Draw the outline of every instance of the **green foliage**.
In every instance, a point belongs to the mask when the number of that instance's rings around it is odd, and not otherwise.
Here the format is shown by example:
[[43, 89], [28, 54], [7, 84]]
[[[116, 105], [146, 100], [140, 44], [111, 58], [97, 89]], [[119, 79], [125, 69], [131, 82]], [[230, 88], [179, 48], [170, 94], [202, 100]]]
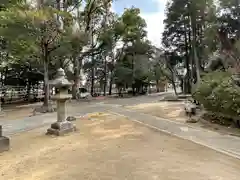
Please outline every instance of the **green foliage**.
[[224, 79], [229, 77], [229, 75], [228, 73], [224, 73], [219, 71], [216, 72], [213, 72], [205, 75], [201, 82], [200, 86], [198, 88], [194, 94], [195, 98], [196, 96], [197, 100], [199, 100], [203, 97], [208, 98], [206, 97], [210, 96], [214, 88], [216, 88]]
[[140, 41], [136, 41], [135, 43], [125, 49], [123, 54], [117, 62], [116, 66], [115, 77], [115, 82], [127, 85], [129, 86], [135, 84], [136, 82], [141, 83], [139, 84], [144, 83], [150, 79], [149, 76], [150, 75], [149, 70], [149, 55], [151, 51], [151, 46], [150, 48], [149, 42]]
[[3, 37], [7, 40], [8, 50], [14, 55], [21, 56], [21, 55], [25, 56], [34, 53], [40, 57], [43, 55], [43, 46], [47, 46], [49, 52], [59, 46], [60, 41], [65, 32], [61, 31], [59, 28], [59, 24], [56, 19], [56, 15], [62, 18], [67, 19], [71, 22], [71, 16], [67, 13], [58, 11], [54, 8], [48, 7], [43, 8], [39, 10], [37, 9], [32, 9], [28, 7], [18, 8], [20, 7], [12, 7], [4, 11], [0, 12], [0, 19], [1, 25], [0, 32]]
[[144, 19], [140, 15], [140, 10], [133, 7], [125, 10], [122, 16], [118, 18], [109, 34], [112, 34], [112, 42], [118, 42], [115, 40], [121, 41], [123, 45], [118, 51], [117, 58], [115, 63], [114, 76], [114, 80], [118, 87], [135, 86], [136, 88], [149, 81], [150, 77], [149, 68], [149, 59], [152, 53], [152, 47], [149, 41], [145, 39], [147, 34], [145, 29], [146, 27], [146, 23]]
[[240, 87], [236, 86], [232, 80], [230, 74], [226, 72], [222, 72], [218, 71], [220, 72], [216, 72], [210, 73], [205, 75], [200, 85], [194, 94], [194, 98], [202, 104], [208, 110], [215, 113], [222, 112], [220, 113], [224, 114], [235, 117], [235, 116], [239, 116], [240, 112]]
[[132, 69], [129, 68], [125, 66], [121, 65], [117, 65], [115, 70], [115, 74], [114, 75], [115, 79], [114, 79], [116, 84], [119, 86], [120, 86], [124, 87], [127, 83], [128, 84], [130, 85], [132, 81], [131, 76], [132, 78]]
[[137, 39], [140, 39], [146, 36], [146, 29], [145, 31], [146, 24], [145, 20], [140, 16], [140, 9], [136, 8], [129, 8], [131, 9], [126, 9], [121, 18], [122, 22], [124, 25], [125, 32], [123, 35], [123, 41], [131, 41], [131, 42]]
[[[112, 81], [123, 87], [130, 86], [141, 87], [150, 81], [152, 74], [149, 62], [153, 52], [151, 43], [147, 40], [146, 23], [144, 19], [140, 16], [140, 9], [134, 7], [126, 9], [120, 17], [110, 11], [111, 0], [72, 0], [64, 1], [63, 8], [58, 8], [60, 4], [52, 4], [58, 1], [45, 1], [35, 7], [35, 4], [29, 4], [29, 1], [21, 0], [10, 1], [6, 1], [2, 4], [0, 14], [0, 26], [1, 48], [2, 53], [9, 68], [20, 69], [18, 70], [13, 70], [25, 78], [25, 85], [27, 80], [25, 71], [37, 71], [41, 74], [40, 78], [44, 78], [45, 84], [47, 87], [49, 77], [53, 74], [55, 69], [61, 67], [67, 69], [73, 65], [73, 68], [66, 73], [77, 83], [79, 82], [80, 72], [82, 66], [92, 79], [98, 81], [108, 80], [109, 73]], [[122, 47], [118, 48], [117, 44], [122, 44]], [[81, 62], [86, 62], [83, 67]], [[118, 52], [115, 53], [116, 48]]]
[[166, 65], [164, 58], [160, 56], [161, 57], [155, 57], [152, 62], [151, 69], [151, 80], [153, 80], [157, 82], [163, 80], [165, 80], [167, 77], [170, 81], [171, 79], [171, 72], [170, 74], [169, 69], [165, 68], [165, 63]]

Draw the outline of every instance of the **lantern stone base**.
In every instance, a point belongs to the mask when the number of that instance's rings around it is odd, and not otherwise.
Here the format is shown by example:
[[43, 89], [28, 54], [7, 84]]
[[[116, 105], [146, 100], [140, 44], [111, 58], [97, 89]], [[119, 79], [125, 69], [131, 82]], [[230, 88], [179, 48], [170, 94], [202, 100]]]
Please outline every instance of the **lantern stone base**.
[[56, 122], [50, 125], [52, 126], [48, 129], [46, 134], [48, 135], [52, 135], [61, 136], [67, 133], [68, 133], [76, 131], [76, 128], [74, 124], [68, 121], [63, 121], [65, 122]]
[[10, 147], [10, 142], [9, 138], [8, 138], [4, 136], [0, 136], [0, 153], [5, 152], [3, 151], [8, 151]]

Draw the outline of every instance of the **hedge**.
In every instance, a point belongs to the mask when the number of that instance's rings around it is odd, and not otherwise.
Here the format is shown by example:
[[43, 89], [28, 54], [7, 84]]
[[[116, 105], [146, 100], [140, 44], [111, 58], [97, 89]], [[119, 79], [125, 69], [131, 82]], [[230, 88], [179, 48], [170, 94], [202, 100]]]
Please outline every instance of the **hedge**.
[[214, 113], [220, 113], [235, 117], [240, 115], [240, 87], [234, 84], [229, 73], [225, 72], [213, 72], [207, 74], [203, 77], [199, 86], [193, 94], [194, 99], [196, 99], [199, 103], [203, 105], [205, 109]]

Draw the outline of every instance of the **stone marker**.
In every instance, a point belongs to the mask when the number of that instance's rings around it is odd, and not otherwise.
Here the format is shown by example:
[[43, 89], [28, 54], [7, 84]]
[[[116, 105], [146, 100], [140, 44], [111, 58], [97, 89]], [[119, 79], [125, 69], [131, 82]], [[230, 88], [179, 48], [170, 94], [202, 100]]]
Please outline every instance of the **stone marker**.
[[9, 138], [8, 138], [4, 136], [2, 136], [2, 127], [0, 124], [0, 153], [5, 152], [3, 151], [8, 151], [10, 146], [10, 142]]
[[184, 107], [186, 115], [188, 115], [190, 118], [192, 115], [196, 115], [196, 105], [188, 101], [187, 101], [184, 106], [186, 107]]
[[66, 101], [71, 98], [71, 95], [68, 94], [68, 88], [72, 85], [65, 77], [65, 73], [63, 69], [61, 67], [57, 72], [56, 78], [48, 83], [51, 85], [59, 89], [59, 92], [52, 97], [52, 99], [57, 101], [57, 122], [53, 123], [49, 129], [47, 130], [47, 134], [54, 135], [58, 135], [56, 136], [62, 135], [66, 133], [75, 131], [76, 129], [75, 125], [71, 122], [66, 120]]
[[72, 116], [68, 116], [66, 120], [69, 121], [76, 121], [76, 117]]

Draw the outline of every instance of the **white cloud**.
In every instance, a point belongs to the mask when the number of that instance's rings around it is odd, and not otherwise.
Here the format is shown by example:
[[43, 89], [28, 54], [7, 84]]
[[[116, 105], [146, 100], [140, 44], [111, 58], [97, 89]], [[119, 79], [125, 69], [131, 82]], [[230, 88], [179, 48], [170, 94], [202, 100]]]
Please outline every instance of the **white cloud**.
[[[147, 24], [148, 37], [151, 42], [158, 47], [162, 46], [161, 45], [161, 37], [164, 27], [163, 21], [164, 19], [164, 13], [163, 8], [164, 10], [167, 0], [156, 0], [159, 6], [159, 11], [154, 13], [149, 13], [140, 15], [145, 19], [145, 20]], [[163, 5], [164, 7], [162, 7]]]

